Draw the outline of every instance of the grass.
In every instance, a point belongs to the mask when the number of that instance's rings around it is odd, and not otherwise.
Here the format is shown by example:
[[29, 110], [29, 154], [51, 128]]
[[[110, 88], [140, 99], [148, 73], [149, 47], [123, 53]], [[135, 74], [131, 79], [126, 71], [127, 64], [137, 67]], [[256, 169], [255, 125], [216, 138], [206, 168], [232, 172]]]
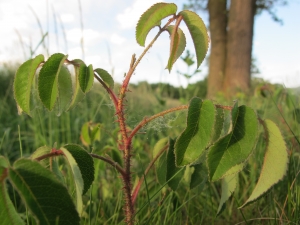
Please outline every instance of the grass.
[[[154, 169], [147, 175], [137, 200], [136, 219], [136, 224], [265, 224], [300, 224], [300, 149], [299, 140], [300, 136], [298, 106], [300, 102], [298, 98], [291, 94], [289, 90], [282, 88], [280, 92], [275, 89], [264, 98], [260, 94], [249, 99], [244, 96], [239, 96], [242, 102], [254, 108], [262, 118], [270, 118], [278, 124], [285, 137], [290, 157], [289, 169], [285, 178], [271, 189], [267, 194], [256, 202], [242, 209], [237, 208], [246, 201], [253, 189], [258, 178], [263, 158], [265, 143], [263, 134], [260, 135], [257, 145], [249, 164], [239, 176], [239, 184], [233, 196], [227, 203], [225, 211], [218, 217], [216, 217], [221, 190], [220, 182], [209, 183], [204, 176], [199, 179], [203, 182], [191, 191], [188, 186], [191, 170], [186, 170], [184, 177], [178, 188], [177, 192], [173, 192], [166, 186], [158, 185]], [[105, 154], [109, 154], [114, 158], [120, 157], [115, 140], [118, 134], [116, 127], [113, 108], [106, 93], [97, 85], [76, 108], [57, 117], [55, 111], [50, 113], [38, 105], [33, 111], [34, 117], [24, 115], [18, 116], [12, 93], [12, 84], [13, 70], [6, 70], [4, 74], [0, 75], [0, 153], [8, 157], [12, 162], [20, 157], [20, 145], [21, 143], [23, 157], [27, 157], [37, 148], [44, 145], [51, 146], [55, 145], [60, 146], [67, 143], [74, 143], [81, 144], [80, 139], [81, 126], [88, 121], [96, 122], [101, 124], [101, 141], [95, 143], [89, 147], [89, 151]], [[84, 225], [99, 224], [122, 224], [122, 209], [123, 199], [121, 190], [122, 186], [115, 169], [101, 161], [95, 161], [96, 178], [89, 192], [84, 196], [85, 210], [82, 221]], [[179, 135], [185, 124], [184, 112], [180, 112], [166, 117], [145, 127], [133, 142], [135, 158], [133, 162], [133, 180], [143, 175], [143, 171], [152, 157], [152, 151], [156, 142], [160, 139], [169, 135], [174, 138]], [[187, 103], [188, 99], [169, 98], [165, 91], [163, 97], [159, 95], [162, 88], [153, 90], [151, 85], [145, 83], [130, 87], [131, 92], [128, 96], [127, 118], [131, 129], [146, 115], [152, 115], [164, 109], [180, 105], [183, 100]], [[16, 193], [12, 193], [16, 207], [29, 220], [25, 208], [20, 202]], [[175, 90], [170, 96], [174, 96]]]

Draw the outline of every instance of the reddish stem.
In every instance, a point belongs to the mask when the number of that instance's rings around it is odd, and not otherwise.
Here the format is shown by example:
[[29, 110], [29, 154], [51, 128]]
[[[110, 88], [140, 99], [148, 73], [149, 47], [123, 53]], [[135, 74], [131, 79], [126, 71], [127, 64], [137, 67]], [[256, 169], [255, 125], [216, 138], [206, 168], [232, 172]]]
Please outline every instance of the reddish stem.
[[216, 108], [221, 108], [225, 110], [232, 110], [233, 107], [231, 106], [225, 106], [217, 104], [215, 104]]
[[181, 105], [183, 106], [176, 107], [163, 111], [148, 118], [144, 118], [132, 131], [128, 139], [131, 140], [141, 128], [151, 121], [159, 117], [166, 115], [166, 114], [180, 110], [188, 109], [189, 105]]
[[8, 175], [8, 168], [4, 168], [4, 169], [0, 177], [0, 183], [1, 183], [5, 180]]
[[117, 108], [118, 101], [117, 97], [111, 88], [108, 87], [99, 76], [94, 73], [94, 76], [98, 81], [106, 90], [110, 96], [114, 104], [115, 108], [116, 110]]
[[44, 159], [57, 156], [62, 155], [64, 155], [62, 151], [61, 150], [53, 149], [52, 148], [52, 152], [38, 157], [33, 160], [35, 160], [40, 161]]

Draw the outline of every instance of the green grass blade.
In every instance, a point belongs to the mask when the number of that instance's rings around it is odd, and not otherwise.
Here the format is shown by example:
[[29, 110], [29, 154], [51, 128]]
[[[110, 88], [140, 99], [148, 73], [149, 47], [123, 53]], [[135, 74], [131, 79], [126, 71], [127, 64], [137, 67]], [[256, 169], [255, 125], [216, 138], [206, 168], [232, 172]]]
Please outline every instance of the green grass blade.
[[175, 26], [171, 25], [167, 27], [167, 31], [168, 31], [171, 37], [170, 48], [170, 56], [168, 61], [167, 68], [169, 71], [170, 72], [172, 68], [173, 65], [183, 52], [186, 46], [186, 40], [185, 36], [183, 32], [179, 27], [175, 28]]
[[98, 68], [96, 69], [95, 70], [95, 71], [101, 78], [107, 86], [111, 89], [115, 88], [114, 87], [114, 81], [112, 77], [107, 71], [103, 69]]
[[[232, 129], [228, 134], [217, 141], [209, 150], [207, 157], [207, 163], [209, 171], [209, 176], [211, 181], [215, 181], [225, 176], [229, 170], [238, 165], [246, 161], [251, 153], [256, 143], [256, 139], [258, 131], [258, 124], [256, 115], [252, 109], [248, 107], [244, 106], [237, 107], [236, 103], [232, 111]], [[238, 173], [238, 170], [234, 171]]]
[[60, 225], [79, 225], [80, 220], [71, 197], [66, 189], [55, 177], [55, 175], [38, 163], [38, 162], [23, 158], [15, 162], [13, 168], [9, 168], [9, 180], [17, 190], [29, 209], [33, 213], [39, 224]]
[[269, 190], [270, 188], [281, 180], [282, 180], [286, 173], [288, 166], [288, 155], [284, 139], [279, 129], [275, 123], [270, 120], [265, 120], [264, 122], [265, 126], [265, 130], [267, 134], [267, 147], [263, 164], [261, 173], [257, 183], [252, 193], [248, 199], [240, 208], [244, 207], [247, 204], [256, 200]]
[[161, 24], [161, 20], [171, 15], [175, 14], [177, 10], [177, 6], [175, 4], [171, 3], [157, 3], [150, 7], [147, 11], [143, 13], [138, 22], [136, 28], [136, 42], [142, 46], [145, 46], [145, 41], [148, 34], [150, 30], [156, 26], [158, 26]]
[[191, 35], [194, 45], [196, 53], [197, 61], [197, 68], [198, 68], [204, 59], [207, 53], [209, 44], [209, 39], [205, 25], [201, 18], [195, 13], [191, 11], [185, 10], [183, 10], [178, 14], [182, 16], [183, 20], [187, 26]]
[[7, 168], [2, 167], [1, 162], [0, 163], [0, 209], [0, 214], [1, 224], [10, 225], [20, 225], [24, 224], [22, 220], [16, 211], [11, 201], [6, 188], [6, 182], [7, 172]]
[[38, 85], [38, 90], [40, 98], [43, 104], [47, 109], [51, 111], [53, 108], [57, 100], [58, 94], [58, 76], [60, 72], [62, 66], [64, 62], [67, 57], [66, 55], [60, 53], [56, 53], [51, 56], [44, 64], [39, 74]]
[[182, 166], [187, 165], [193, 162], [199, 158], [206, 148], [210, 141], [213, 129], [215, 117], [215, 108], [212, 102], [208, 100], [203, 101], [199, 98], [193, 98], [190, 103], [188, 110], [187, 121], [187, 126], [180, 136], [176, 140], [175, 146], [176, 166]]
[[39, 55], [32, 59], [31, 59], [23, 63], [18, 69], [16, 73], [13, 86], [15, 99], [18, 105], [19, 113], [23, 111], [28, 114], [30, 114], [30, 101], [31, 89], [33, 81], [34, 76], [38, 67], [44, 60], [44, 56], [43, 55]]

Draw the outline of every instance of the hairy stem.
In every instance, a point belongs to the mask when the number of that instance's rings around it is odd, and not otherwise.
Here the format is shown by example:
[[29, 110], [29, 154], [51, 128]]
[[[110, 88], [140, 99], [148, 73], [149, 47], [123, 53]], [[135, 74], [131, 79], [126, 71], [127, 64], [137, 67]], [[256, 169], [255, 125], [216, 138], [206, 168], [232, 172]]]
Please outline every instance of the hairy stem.
[[134, 63], [131, 63], [131, 65], [127, 74], [126, 75], [124, 82], [123, 80], [123, 85], [125, 85], [125, 91], [129, 83], [131, 77], [136, 68], [144, 56], [153, 45], [154, 43], [161, 34], [161, 33], [165, 31], [168, 26], [176, 19], [176, 16], [175, 16], [169, 20], [165, 25], [163, 28], [161, 28], [157, 34], [150, 43], [144, 50], [142, 54], [140, 56], [136, 61], [134, 59]]
[[94, 76], [97, 80], [106, 90], [110, 96], [113, 102], [116, 109], [117, 109], [118, 100], [115, 94], [112, 89], [107, 86], [99, 76], [94, 73]]
[[231, 106], [226, 106], [215, 104], [216, 109], [217, 108], [220, 108], [226, 110], [232, 110], [233, 107]]
[[163, 111], [148, 118], [144, 118], [132, 131], [128, 139], [131, 140], [138, 131], [144, 126], [148, 123], [155, 119], [159, 117], [161, 117], [169, 113], [181, 110], [188, 109], [189, 106], [187, 105], [181, 105], [183, 106], [176, 107]]
[[168, 144], [164, 146], [153, 159], [149, 164], [145, 171], [143, 176], [142, 176], [138, 182], [138, 183], [135, 188], [132, 195], [132, 200], [133, 204], [135, 204], [141, 185], [143, 182], [145, 178], [145, 177], [148, 173], [154, 164], [163, 153], [168, 149], [169, 145]]
[[34, 160], [39, 161], [40, 161], [44, 159], [57, 156], [62, 155], [64, 155], [62, 151], [60, 150], [52, 149], [52, 152], [50, 153], [45, 154], [34, 159]]
[[[124, 114], [124, 101], [130, 80], [136, 68], [142, 59], [157, 39], [170, 23], [171, 23], [177, 18], [175, 16], [169, 20], [163, 28], [161, 28], [157, 34], [147, 47], [145, 48], [143, 52], [137, 60], [133, 54], [129, 69], [127, 73], [120, 89], [118, 98], [113, 95], [107, 88], [107, 90], [111, 95], [114, 102], [119, 125], [122, 138], [121, 143], [118, 148], [123, 151], [124, 169], [125, 174], [121, 177], [124, 185], [123, 189], [125, 197], [125, 215], [127, 224], [133, 224], [134, 209], [131, 194], [131, 144], [132, 137], [136, 134], [132, 132], [130, 138], [128, 138], [125, 115]], [[98, 81], [103, 85], [102, 82]]]
[[[161, 34], [161, 33], [165, 31], [168, 25], [169, 26], [176, 18], [176, 16], [175, 16], [169, 20], [162, 29], [161, 27], [159, 31], [157, 34], [149, 44], [144, 50], [137, 60], [136, 61], [135, 55], [132, 56], [132, 60], [131, 61], [129, 70], [126, 75], [119, 93], [119, 97], [117, 111], [118, 117], [123, 139], [123, 143], [129, 146], [131, 144], [129, 140], [129, 142], [127, 142], [127, 134], [126, 127], [123, 110], [123, 102], [125, 97], [128, 90], [128, 85], [133, 74], [136, 68], [145, 55], [153, 45], [158, 38]], [[131, 155], [124, 152], [126, 156], [127, 155], [129, 156]], [[126, 146], [124, 146], [125, 149], [130, 149]]]
[[[110, 158], [109, 157], [105, 157], [97, 155], [98, 154], [89, 153], [91, 157], [99, 159], [113, 166], [122, 176], [126, 176], [125, 172], [121, 166], [116, 162]], [[40, 161], [44, 159], [61, 155], [64, 155], [62, 151], [60, 150], [53, 149], [51, 153], [48, 153], [38, 157], [33, 160]]]
[[117, 101], [116, 108], [116, 112], [118, 119], [120, 130], [122, 137], [120, 148], [120, 150], [123, 150], [124, 169], [126, 176], [122, 176], [123, 180], [124, 188], [123, 186], [125, 201], [125, 215], [127, 224], [133, 224], [134, 209], [131, 194], [131, 188], [132, 190], [131, 183], [131, 140], [135, 133], [134, 133], [128, 138], [126, 126], [126, 122], [124, 112], [124, 99], [128, 90], [128, 85], [131, 78], [136, 68], [144, 56], [152, 46], [157, 39], [170, 23], [173, 22], [176, 17], [175, 16], [169, 20], [167, 24], [161, 29], [150, 43], [144, 50], [140, 56], [137, 61], [134, 54], [131, 61], [129, 70], [126, 75], [122, 85], [119, 92], [119, 97]]

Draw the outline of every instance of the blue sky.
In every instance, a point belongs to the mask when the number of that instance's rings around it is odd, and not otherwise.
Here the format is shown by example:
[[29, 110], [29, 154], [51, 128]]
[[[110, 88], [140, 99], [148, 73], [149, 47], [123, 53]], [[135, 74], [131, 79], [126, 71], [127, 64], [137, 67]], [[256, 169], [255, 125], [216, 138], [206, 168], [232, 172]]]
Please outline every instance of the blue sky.
[[[69, 55], [69, 59], [82, 58], [82, 53], [80, 45], [81, 34], [80, 23], [79, 5], [77, 0], [50, 0], [46, 1], [38, 0], [0, 0], [0, 36], [1, 40], [0, 53], [0, 64], [6, 61], [24, 61], [29, 55], [29, 46], [35, 47], [41, 41], [41, 33], [32, 10], [35, 12], [40, 21], [44, 32], [49, 31], [49, 39], [45, 39], [50, 53], [61, 52]], [[152, 0], [81, 0], [82, 6], [84, 33], [84, 58], [87, 64], [93, 64], [94, 68], [100, 67], [112, 73], [116, 81], [121, 82], [124, 74], [128, 69], [132, 54], [140, 55], [144, 49], [135, 42], [135, 26], [140, 15], [153, 4], [162, 1]], [[290, 0], [287, 6], [277, 8], [277, 15], [283, 19], [283, 25], [274, 22], [267, 13], [257, 16], [255, 20], [253, 55], [261, 72], [257, 77], [261, 77], [270, 81], [284, 84], [288, 87], [300, 86], [300, 0]], [[171, 74], [164, 69], [167, 63], [169, 50], [169, 38], [166, 32], [147, 53], [133, 77], [133, 82], [145, 80], [152, 82], [166, 82], [176, 85], [186, 85], [186, 79], [177, 75], [176, 71], [186, 72], [187, 68], [179, 60], [175, 65]], [[193, 78], [191, 82], [201, 79], [207, 74], [207, 66], [205, 60], [200, 67], [203, 72]], [[164, 2], [175, 2], [180, 10], [184, 2], [183, 0], [168, 0]], [[149, 35], [145, 44], [148, 44], [157, 31], [156, 27]], [[198, 12], [207, 25], [207, 12]], [[193, 47], [189, 36], [187, 48], [193, 53]], [[63, 30], [59, 21], [62, 21], [67, 39], [67, 46], [65, 43]], [[41, 45], [36, 53], [46, 53]], [[57, 29], [55, 27], [54, 12], [57, 20]], [[20, 36], [25, 47], [23, 51]], [[186, 31], [185, 27], [181, 28]]]

